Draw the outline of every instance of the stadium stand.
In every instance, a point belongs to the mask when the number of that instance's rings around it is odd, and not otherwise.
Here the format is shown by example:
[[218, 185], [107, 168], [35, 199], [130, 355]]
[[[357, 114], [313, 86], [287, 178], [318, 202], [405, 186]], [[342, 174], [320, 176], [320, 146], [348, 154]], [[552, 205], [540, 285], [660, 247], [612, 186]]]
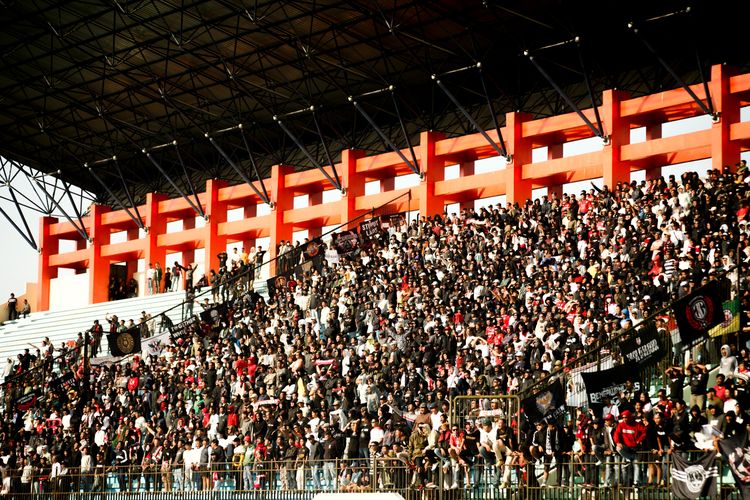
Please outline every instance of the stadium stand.
[[[693, 448], [718, 449], [717, 434], [729, 439], [750, 427], [746, 386], [750, 356], [746, 344], [747, 272], [735, 266], [749, 260], [747, 172], [724, 174], [712, 170], [705, 180], [688, 172], [680, 179], [658, 179], [530, 202], [417, 221], [389, 213], [354, 232], [339, 232], [325, 250], [315, 241], [281, 251], [280, 274], [268, 281], [269, 297], [234, 287], [247, 278], [230, 259], [195, 307], [196, 319], [174, 325], [160, 349], [85, 367], [81, 350], [71, 348], [56, 360], [21, 356], [8, 373], [2, 423], [4, 474], [11, 489], [24, 492], [133, 491], [368, 491], [467, 490], [486, 497], [523, 488], [530, 497], [544, 498], [551, 487], [577, 494], [592, 489], [667, 488], [674, 480], [672, 455], [687, 456]], [[684, 359], [679, 345], [674, 351], [668, 316], [673, 300], [690, 296], [715, 283], [741, 303], [742, 323], [696, 341]], [[646, 375], [622, 375], [622, 387], [592, 404], [592, 382], [585, 382], [586, 401], [575, 400], [575, 371], [593, 361], [600, 372], [623, 369], [629, 331], [645, 335], [652, 321], [660, 348], [657, 359], [637, 361], [659, 368]], [[523, 413], [492, 402], [491, 397], [522, 396]], [[180, 295], [149, 298], [154, 309], [180, 301]], [[125, 312], [145, 309], [142, 300], [116, 303]], [[713, 368], [723, 375], [709, 388], [708, 372]], [[468, 409], [455, 408], [457, 397], [468, 398]], [[690, 388], [689, 406], [682, 398], [685, 382]], [[144, 334], [141, 345], [159, 331]]]

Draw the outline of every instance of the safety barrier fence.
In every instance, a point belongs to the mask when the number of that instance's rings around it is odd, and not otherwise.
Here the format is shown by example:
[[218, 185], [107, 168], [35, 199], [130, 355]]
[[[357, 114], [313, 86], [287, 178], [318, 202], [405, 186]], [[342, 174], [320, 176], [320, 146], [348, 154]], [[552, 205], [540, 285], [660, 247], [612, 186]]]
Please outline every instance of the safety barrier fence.
[[[407, 499], [466, 499], [487, 500], [519, 498], [560, 499], [601, 498], [671, 498], [671, 454], [639, 453], [631, 462], [616, 453], [601, 455], [574, 453], [528, 461], [514, 452], [498, 462], [478, 456], [471, 458], [461, 454], [429, 450], [425, 453], [412, 456], [405, 450], [395, 456], [353, 460], [343, 459], [313, 461], [303, 460], [262, 461], [246, 465], [238, 464], [188, 465], [145, 468], [141, 466], [99, 467], [90, 475], [71, 468], [56, 478], [34, 474], [25, 477], [12, 471], [10, 495], [19, 499], [101, 499], [124, 493], [137, 494], [145, 500], [218, 500], [231, 499], [306, 500], [321, 492], [355, 493], [360, 492], [397, 492]], [[722, 498], [741, 498], [721, 458], [717, 456], [718, 471], [717, 486]], [[686, 453], [692, 455], [706, 453], [702, 451]]]
[[[570, 370], [587, 366], [596, 367], [591, 371], [600, 371], [608, 363], [618, 365], [625, 361], [621, 350], [624, 343], [633, 339], [641, 334], [643, 328], [651, 322], [656, 322], [660, 329], [659, 340], [663, 354], [659, 359], [639, 366], [641, 381], [648, 385], [654, 382], [663, 386], [667, 383], [665, 372], [668, 367], [673, 366], [676, 356], [683, 347], [673, 343], [672, 331], [677, 328], [672, 310], [675, 301], [671, 301], [631, 327], [615, 334], [605, 341], [597, 343], [582, 355], [571, 360], [564, 368]], [[719, 361], [718, 347], [723, 342], [727, 342], [728, 335], [702, 339], [691, 348], [703, 364], [709, 363], [715, 364]], [[548, 375], [540, 378], [519, 394], [523, 399], [539, 391], [554, 381], [558, 377], [565, 374], [562, 366]], [[723, 293], [727, 296], [736, 292], [729, 284], [728, 275], [739, 272], [737, 265], [718, 274], [716, 279], [722, 279], [726, 289]], [[737, 338], [736, 332], [731, 338]]]

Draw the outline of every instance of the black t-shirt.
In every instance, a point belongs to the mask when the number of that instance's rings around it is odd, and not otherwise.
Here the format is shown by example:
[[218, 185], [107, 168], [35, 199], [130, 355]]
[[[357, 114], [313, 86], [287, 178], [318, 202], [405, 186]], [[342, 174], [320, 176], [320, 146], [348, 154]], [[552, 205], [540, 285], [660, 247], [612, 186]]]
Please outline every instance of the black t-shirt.
[[670, 397], [673, 401], [675, 400], [682, 399], [683, 395], [684, 380], [685, 378], [684, 374], [671, 374], [669, 381]]
[[691, 374], [690, 379], [690, 389], [692, 395], [705, 395], [707, 391], [708, 374], [702, 371], [700, 372]]
[[471, 431], [464, 433], [464, 441], [466, 452], [471, 455], [474, 455], [478, 453], [478, 445], [480, 437], [480, 432], [476, 428]]

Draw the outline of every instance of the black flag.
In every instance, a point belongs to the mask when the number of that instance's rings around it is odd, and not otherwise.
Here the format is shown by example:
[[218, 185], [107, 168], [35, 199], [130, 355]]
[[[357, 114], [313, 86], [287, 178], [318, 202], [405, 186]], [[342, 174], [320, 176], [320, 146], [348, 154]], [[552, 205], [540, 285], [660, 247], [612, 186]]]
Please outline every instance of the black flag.
[[686, 499], [694, 499], [702, 497], [714, 498], [717, 494], [717, 489], [718, 467], [715, 452], [708, 452], [696, 461], [688, 462], [678, 453], [672, 455], [671, 479], [672, 489], [672, 493], [675, 498]]
[[641, 365], [652, 363], [659, 360], [665, 354], [660, 344], [657, 329], [654, 321], [649, 321], [629, 338], [622, 341], [620, 350], [624, 358], [629, 362], [637, 363]]
[[17, 411], [21, 412], [25, 412], [29, 410], [34, 407], [41, 395], [41, 391], [39, 389], [35, 389], [30, 392], [21, 396], [14, 401], [14, 405]]
[[695, 341], [701, 338], [707, 337], [710, 329], [724, 321], [724, 315], [722, 303], [725, 299], [723, 291], [718, 281], [711, 282], [692, 293], [676, 301], [673, 305], [673, 310], [679, 330], [680, 340], [684, 347], [688, 347]]
[[140, 352], [141, 348], [141, 336], [139, 327], [135, 326], [124, 331], [115, 333], [109, 336], [108, 337], [111, 355], [116, 357], [134, 354]]
[[534, 395], [523, 400], [521, 405], [528, 420], [533, 423], [540, 421], [554, 422], [564, 411], [565, 407], [565, 391], [560, 380], [556, 380], [553, 384]]
[[620, 391], [624, 390], [626, 382], [629, 380], [633, 383], [633, 388], [636, 392], [641, 389], [640, 379], [638, 373], [638, 365], [634, 364], [625, 364], [610, 369], [593, 372], [585, 372], [581, 373], [581, 377], [584, 383], [590, 405], [602, 404], [604, 396], [610, 396], [616, 401]]
[[719, 447], [722, 455], [725, 459], [730, 469], [741, 494], [741, 498], [746, 499], [750, 498], [750, 443], [748, 443], [747, 434], [742, 434], [739, 436], [719, 440]]

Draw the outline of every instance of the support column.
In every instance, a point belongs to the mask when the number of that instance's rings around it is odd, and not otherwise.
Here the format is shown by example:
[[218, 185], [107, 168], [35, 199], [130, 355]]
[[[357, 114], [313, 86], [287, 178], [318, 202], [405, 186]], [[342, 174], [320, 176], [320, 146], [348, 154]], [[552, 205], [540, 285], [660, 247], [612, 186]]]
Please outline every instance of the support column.
[[[247, 205], [243, 208], [243, 215], [244, 219], [249, 219], [257, 217], [257, 204], [253, 201], [251, 204]], [[242, 242], [245, 249], [247, 253], [250, 253], [250, 249], [255, 246], [256, 238], [254, 237], [245, 237]]]
[[[133, 260], [129, 260], [125, 262], [126, 266], [126, 274], [128, 280], [134, 277], [134, 275], [137, 271], [138, 261], [137, 259]], [[137, 228], [127, 230], [127, 241], [132, 241], [140, 239], [140, 230], [141, 229]]]
[[630, 182], [630, 167], [621, 161], [621, 146], [629, 144], [630, 138], [629, 124], [620, 116], [621, 108], [620, 103], [625, 97], [623, 93], [613, 90], [604, 90], [602, 99], [601, 114], [606, 131], [609, 135], [609, 143], [604, 146], [602, 153], [602, 169], [603, 183], [611, 189], [621, 182]]
[[435, 182], [444, 180], [445, 170], [445, 165], [443, 161], [435, 155], [435, 145], [437, 141], [444, 139], [444, 135], [433, 132], [422, 132], [420, 135], [420, 170], [423, 175], [422, 179], [416, 190], [419, 198], [419, 213], [420, 217], [431, 217], [437, 215], [443, 216], [445, 209], [445, 201], [443, 197], [439, 197], [435, 195]]
[[143, 286], [139, 288], [139, 296], [146, 296], [148, 288], [146, 273], [150, 264], [156, 265], [158, 261], [164, 270], [166, 255], [166, 251], [158, 246], [158, 235], [166, 233], [167, 220], [159, 214], [158, 207], [159, 202], [167, 198], [164, 194], [148, 193], [146, 196], [146, 207], [145, 207], [148, 231], [144, 240], [144, 277]]
[[227, 245], [227, 240], [225, 236], [219, 235], [219, 225], [227, 221], [227, 206], [225, 202], [219, 201], [219, 189], [225, 187], [226, 183], [220, 180], [210, 179], [206, 181], [206, 197], [207, 201], [205, 211], [208, 218], [204, 227], [204, 271], [207, 277], [212, 269], [218, 273], [219, 269], [219, 263], [218, 254], [226, 251]]
[[[87, 241], [83, 239], [77, 239], [79, 240], [75, 240], [76, 245], [76, 249], [77, 251], [84, 250], [87, 248]], [[77, 274], [82, 274], [88, 271], [88, 267], [78, 267], [74, 269], [76, 275]]]
[[109, 269], [110, 261], [101, 255], [101, 247], [109, 244], [111, 233], [109, 228], [102, 226], [101, 218], [103, 214], [111, 211], [110, 207], [94, 203], [91, 205], [89, 215], [89, 234], [91, 241], [89, 248], [89, 262], [88, 266], [89, 278], [89, 303], [94, 304], [108, 301]]
[[393, 191], [395, 188], [395, 177], [389, 177], [380, 180], [380, 193], [384, 192]]
[[[340, 224], [343, 224], [352, 219], [364, 213], [356, 209], [356, 198], [364, 196], [365, 190], [365, 179], [364, 175], [356, 173], [357, 160], [365, 156], [364, 152], [360, 150], [350, 149], [344, 149], [341, 154], [341, 163], [338, 171], [340, 175], [342, 185], [346, 191], [341, 200]], [[381, 180], [381, 192], [383, 187]], [[391, 190], [393, 185], [391, 183]]]
[[711, 144], [712, 168], [721, 171], [725, 169], [732, 172], [736, 171], [736, 165], [740, 160], [740, 144], [731, 141], [730, 134], [731, 124], [739, 122], [740, 118], [740, 108], [738, 100], [730, 92], [729, 84], [730, 68], [723, 65], [714, 65], [711, 69], [710, 91], [716, 112], [720, 113], [718, 122], [712, 123], [711, 134]]
[[[322, 204], [323, 195], [322, 191], [318, 191], [309, 194], [308, 201], [308, 206], [313, 206]], [[322, 227], [317, 226], [308, 228], [308, 237], [311, 241], [314, 238], [321, 236], [322, 232]]]
[[275, 276], [276, 272], [276, 263], [275, 259], [277, 255], [279, 242], [291, 239], [293, 231], [292, 225], [284, 223], [284, 212], [293, 209], [294, 201], [294, 192], [285, 186], [286, 175], [294, 172], [293, 167], [280, 165], [274, 165], [272, 168], [272, 173], [270, 181], [270, 195], [275, 205], [272, 214], [272, 221], [270, 229], [269, 253], [271, 261], [270, 263], [269, 276]]
[[517, 112], [506, 113], [506, 124], [504, 134], [508, 150], [513, 156], [513, 161], [506, 166], [505, 172], [506, 194], [506, 201], [512, 204], [517, 203], [522, 206], [531, 197], [532, 187], [532, 181], [523, 179], [522, 175], [524, 166], [532, 163], [532, 148], [528, 141], [524, 138], [522, 129], [523, 121], [529, 119], [528, 114]]
[[[645, 127], [646, 131], [646, 141], [654, 140], [662, 138], [662, 123], [653, 123], [655, 124], [650, 124]], [[648, 166], [646, 169], [646, 179], [651, 180], [660, 178], [662, 175], [662, 166], [658, 165], [654, 166]]]
[[40, 311], [44, 311], [49, 310], [51, 279], [58, 277], [58, 267], [51, 268], [49, 264], [50, 257], [59, 253], [59, 239], [50, 234], [51, 225], [57, 223], [59, 219], [52, 217], [40, 217], [39, 244], [40, 249], [39, 253], [38, 280], [37, 289], [36, 308]]
[[[184, 268], [194, 264], [195, 260], [195, 247], [191, 248], [186, 248], [182, 249], [181, 254], [181, 264]], [[187, 219], [183, 219], [183, 230], [195, 229], [195, 217], [191, 217]], [[198, 277], [193, 280], [197, 281]]]
[[[467, 161], [462, 161], [459, 165], [459, 177], [466, 177], [474, 175], [475, 169], [475, 160], [469, 160]], [[473, 210], [475, 205], [474, 204], [474, 199], [469, 201], [464, 201], [460, 203], [460, 210]]]
[[[547, 159], [549, 160], [563, 158], [564, 152], [563, 144], [553, 144], [547, 146]], [[551, 200], [554, 194], [558, 199], [562, 198], [563, 194], [563, 184], [555, 184], [553, 185], [547, 185], [547, 195]]]

